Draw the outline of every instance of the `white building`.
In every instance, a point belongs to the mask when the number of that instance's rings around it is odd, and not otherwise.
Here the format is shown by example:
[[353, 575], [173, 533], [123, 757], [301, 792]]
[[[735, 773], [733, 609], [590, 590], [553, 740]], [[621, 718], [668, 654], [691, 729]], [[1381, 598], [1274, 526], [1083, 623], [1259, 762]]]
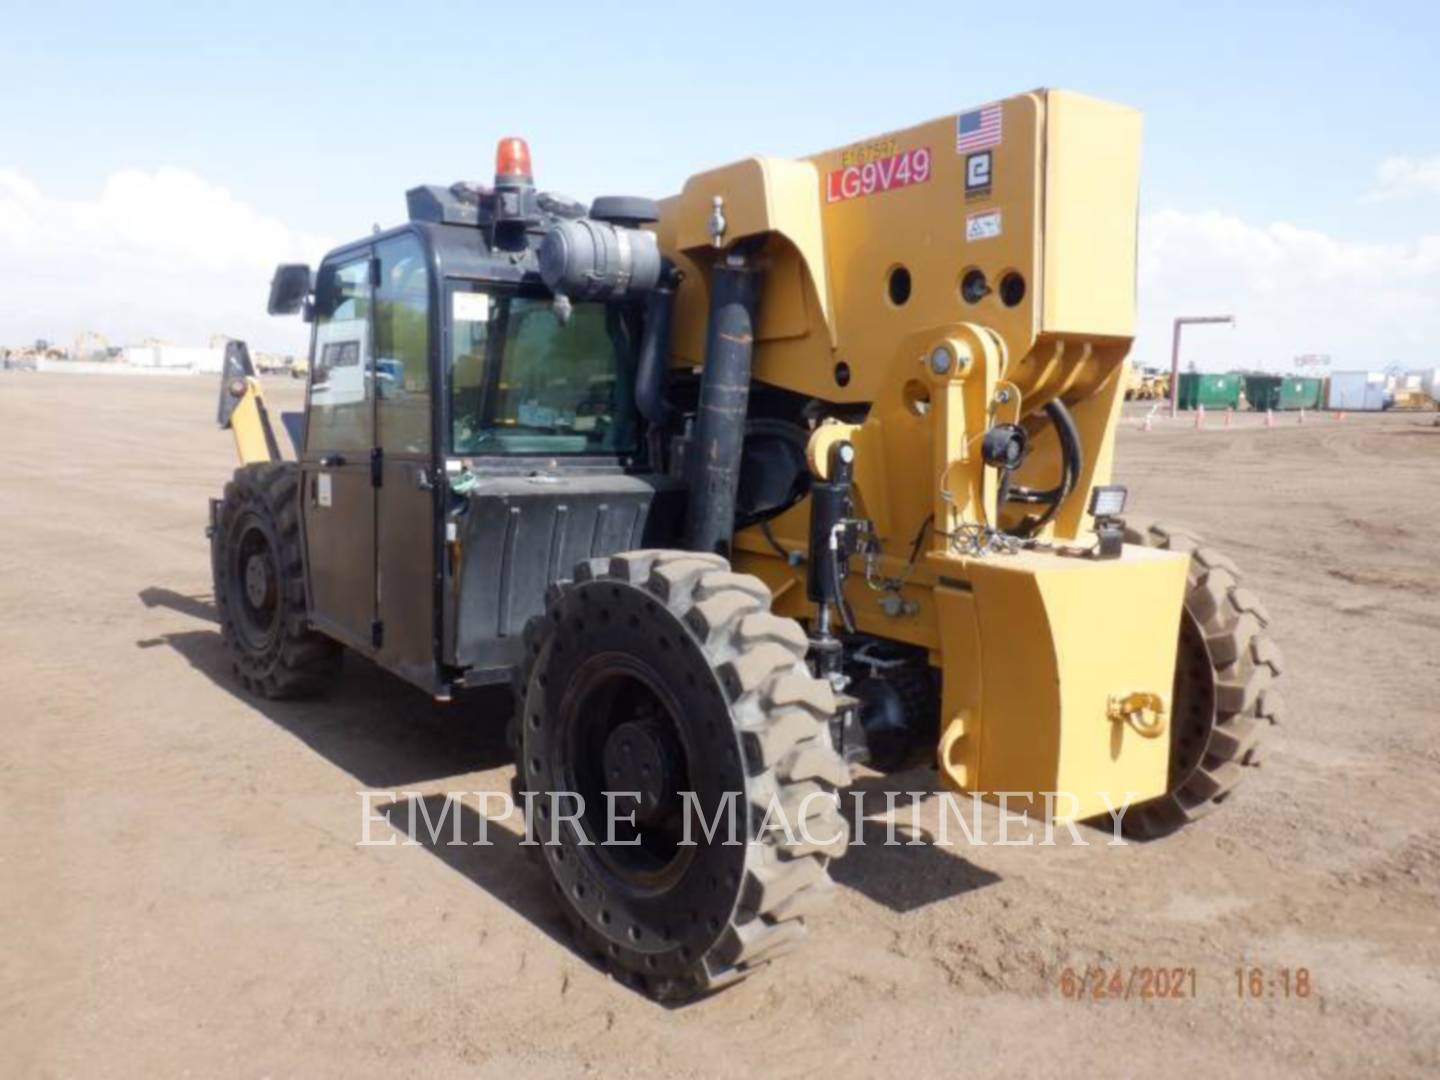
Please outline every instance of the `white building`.
[[222, 368], [224, 352], [223, 347], [200, 346], [182, 346], [163, 344], [140, 345], [125, 348], [125, 362], [133, 367], [166, 369], [177, 371], [191, 371], [199, 373], [218, 373]]

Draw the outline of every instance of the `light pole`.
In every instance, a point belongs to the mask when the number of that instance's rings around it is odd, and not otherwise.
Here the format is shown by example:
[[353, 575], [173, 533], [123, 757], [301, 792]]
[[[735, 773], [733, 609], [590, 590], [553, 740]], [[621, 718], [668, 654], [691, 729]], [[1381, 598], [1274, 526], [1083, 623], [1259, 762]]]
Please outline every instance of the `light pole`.
[[1201, 316], [1177, 317], [1174, 321], [1172, 347], [1172, 363], [1170, 387], [1170, 414], [1172, 418], [1178, 417], [1178, 399], [1179, 391], [1181, 330], [1185, 324], [1211, 324], [1222, 323], [1235, 324], [1235, 318], [1231, 315], [1218, 315], [1216, 316]]

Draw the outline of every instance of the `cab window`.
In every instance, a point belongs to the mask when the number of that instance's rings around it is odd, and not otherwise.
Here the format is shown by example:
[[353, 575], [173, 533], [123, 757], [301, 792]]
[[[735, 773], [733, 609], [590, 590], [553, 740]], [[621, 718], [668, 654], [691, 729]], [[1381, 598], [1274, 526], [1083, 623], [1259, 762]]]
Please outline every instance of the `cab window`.
[[616, 305], [577, 302], [564, 322], [557, 316], [550, 298], [488, 292], [459, 285], [451, 293], [452, 328], [449, 367], [451, 375], [452, 451], [459, 454], [616, 454], [634, 451], [637, 427], [634, 400], [635, 339], [624, 310]]
[[316, 316], [309, 393], [306, 446], [314, 450], [368, 450], [373, 444], [373, 405], [370, 388], [370, 308], [372, 299], [368, 255], [348, 261], [322, 265], [316, 283]]
[[404, 234], [378, 243], [375, 252], [379, 262], [379, 284], [375, 292], [375, 361], [374, 382], [377, 405], [377, 443], [389, 454], [429, 454], [431, 437], [429, 357], [430, 308], [429, 303], [429, 271], [424, 247], [414, 234]]

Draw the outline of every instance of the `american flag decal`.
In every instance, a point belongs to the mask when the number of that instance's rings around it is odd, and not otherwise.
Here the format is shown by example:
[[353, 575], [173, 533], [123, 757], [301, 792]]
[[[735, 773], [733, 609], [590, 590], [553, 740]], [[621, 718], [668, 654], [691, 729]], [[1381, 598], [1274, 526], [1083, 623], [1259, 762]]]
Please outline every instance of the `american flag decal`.
[[1000, 104], [992, 104], [977, 110], [960, 114], [957, 121], [956, 153], [966, 153], [996, 146], [1001, 142], [1002, 130], [1002, 108]]

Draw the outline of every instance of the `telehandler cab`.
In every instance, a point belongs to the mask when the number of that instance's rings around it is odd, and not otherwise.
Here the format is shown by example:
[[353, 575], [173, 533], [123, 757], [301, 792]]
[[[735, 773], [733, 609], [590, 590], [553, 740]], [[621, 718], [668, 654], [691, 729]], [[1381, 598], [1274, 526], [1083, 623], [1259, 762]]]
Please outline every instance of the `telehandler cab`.
[[[417, 187], [408, 193], [409, 222], [334, 250], [317, 269], [282, 265], [272, 282], [270, 312], [301, 313], [313, 325], [306, 415], [292, 433], [299, 460], [284, 462], [243, 344], [230, 346], [219, 407], [243, 463], [210, 513], [216, 600], [240, 681], [265, 697], [317, 693], [338, 676], [342, 649], [356, 650], [439, 699], [470, 686], [511, 682], [518, 789], [583, 797], [582, 813], [533, 799], [542, 862], [583, 942], [659, 997], [685, 997], [733, 981], [790, 945], [831, 886], [826, 865], [847, 846], [837, 797], [855, 764], [891, 771], [928, 758], [959, 792], [1024, 793], [1033, 813], [1080, 821], [1121, 807], [1133, 835], [1163, 835], [1226, 800], [1281, 708], [1267, 614], [1230, 561], [1179, 530], [1125, 524], [1125, 489], [1109, 482], [1133, 329], [1140, 116], [1131, 110], [1064, 91], [1036, 91], [799, 160], [756, 157], [695, 175], [668, 200], [607, 196], [585, 206], [536, 189], [525, 143], [502, 140], [493, 186]], [[738, 843], [718, 834], [687, 843], [688, 815], [714, 823], [730, 800], [741, 808]], [[604, 844], [608, 793], [629, 793], [616, 844]]]

